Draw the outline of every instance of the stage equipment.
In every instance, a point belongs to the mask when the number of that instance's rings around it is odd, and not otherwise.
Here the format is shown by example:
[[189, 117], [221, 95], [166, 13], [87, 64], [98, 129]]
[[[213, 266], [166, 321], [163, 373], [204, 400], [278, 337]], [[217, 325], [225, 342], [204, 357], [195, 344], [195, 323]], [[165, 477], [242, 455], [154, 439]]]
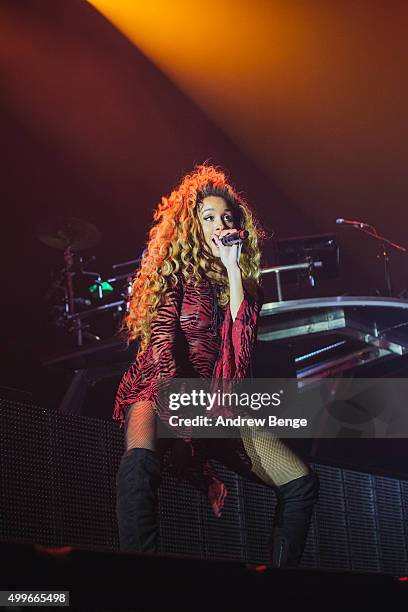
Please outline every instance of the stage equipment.
[[[80, 219], [57, 217], [40, 222], [37, 229], [37, 236], [43, 243], [64, 253], [64, 265], [55, 275], [44, 299], [52, 308], [55, 327], [62, 329], [67, 334], [73, 336], [75, 344], [79, 347], [112, 338], [119, 328], [121, 319], [127, 311], [132, 280], [144, 254], [135, 259], [113, 264], [110, 270], [104, 273], [86, 268], [97, 260], [95, 255], [85, 259], [78, 253], [95, 245], [102, 238], [99, 230], [94, 226]], [[277, 248], [280, 265], [262, 270], [262, 275], [275, 273], [279, 301], [283, 300], [282, 284], [295, 281], [300, 282], [306, 278], [313, 287], [320, 278], [332, 278], [336, 276], [338, 267], [338, 247], [332, 234], [285, 239], [277, 242]], [[244, 230], [240, 240], [244, 240], [248, 235]]]
[[296, 368], [296, 378], [303, 379], [316, 376], [330, 376], [371, 363], [377, 365], [389, 363], [391, 358], [397, 360], [408, 353], [408, 301], [400, 299], [356, 296], [339, 296], [334, 297], [294, 300], [264, 304], [260, 314], [258, 342], [290, 343]]
[[[107, 552], [118, 549], [118, 537], [115, 513], [115, 476], [124, 448], [123, 432], [115, 422], [98, 421], [92, 418], [62, 415], [38, 406], [31, 406], [16, 402], [0, 401], [0, 443], [2, 451], [0, 499], [2, 514], [0, 525], [0, 540], [38, 544], [54, 547], [75, 546]], [[320, 478], [321, 488], [302, 560], [302, 569], [309, 569], [398, 573], [407, 573], [407, 542], [406, 537], [408, 484], [406, 480], [312, 462]], [[192, 555], [198, 560], [224, 560], [254, 564], [268, 561], [268, 542], [275, 504], [275, 496], [271, 488], [248, 481], [216, 462], [216, 469], [230, 492], [221, 518], [215, 517], [206, 498], [188, 483], [178, 481], [165, 471], [159, 492], [160, 548], [161, 553]], [[143, 562], [148, 565], [152, 557], [146, 556]], [[86, 573], [82, 578], [86, 584], [89, 578]], [[188, 580], [183, 574], [179, 580]]]
[[[353, 466], [384, 468], [386, 464], [396, 471], [403, 469], [406, 441], [403, 436], [406, 426], [401, 420], [401, 407], [405, 400], [392, 380], [408, 378], [408, 301], [391, 298], [341, 296], [334, 297], [294, 300], [265, 304], [261, 311], [257, 344], [254, 361], [254, 377], [275, 378], [285, 377], [296, 379], [299, 392], [305, 393], [305, 398], [315, 387], [316, 381], [326, 378], [331, 380], [333, 409], [340, 416], [338, 426], [338, 439], [323, 439], [317, 434], [314, 439], [294, 441], [297, 452], [306, 452], [319, 459], [330, 460], [337, 464], [347, 462]], [[373, 412], [386, 408], [390, 417], [383, 425], [388, 432], [392, 431], [393, 439], [366, 438], [368, 421], [358, 422], [359, 408], [349, 414], [349, 408], [337, 402], [336, 393], [348, 383], [343, 379], [372, 379], [367, 385], [366, 394], [358, 395], [356, 400]], [[325, 430], [324, 414], [318, 430]]]
[[[96, 257], [92, 256], [85, 260], [77, 252], [94, 247], [101, 240], [101, 234], [95, 226], [80, 219], [67, 217], [56, 217], [42, 221], [37, 228], [37, 238], [49, 247], [63, 251], [64, 265], [55, 275], [44, 299], [52, 308], [55, 327], [60, 328], [74, 337], [77, 346], [82, 346], [85, 340], [99, 343], [108, 326], [111, 337], [116, 333], [121, 318], [126, 310], [132, 276], [141, 258], [114, 265], [105, 279], [100, 272], [85, 269], [88, 264], [95, 261]], [[110, 325], [100, 324], [102, 316], [106, 318], [108, 314]], [[116, 275], [116, 270], [127, 267], [131, 269], [126, 272]], [[102, 330], [102, 335], [98, 329], [98, 323]]]
[[386, 290], [385, 295], [392, 297], [393, 295], [391, 272], [390, 266], [389, 249], [390, 248], [403, 253], [407, 253], [408, 249], [404, 245], [398, 244], [379, 234], [376, 228], [368, 223], [356, 220], [349, 220], [340, 218], [336, 220], [336, 224], [348, 226], [360, 231], [376, 240], [378, 244], [378, 259], [383, 260], [384, 277]]
[[[298, 389], [307, 394], [317, 379], [351, 377], [373, 379], [373, 384], [383, 378], [405, 378], [408, 371], [408, 301], [387, 298], [343, 297], [320, 298], [267, 303], [262, 307], [258, 329], [258, 341], [254, 350], [252, 374], [254, 378], [287, 378], [297, 380]], [[44, 363], [52, 372], [55, 368], [72, 371], [72, 380], [59, 407], [60, 413], [92, 416], [99, 419], [110, 419], [116, 390], [122, 374], [134, 360], [137, 348], [136, 343], [128, 347], [117, 338], [92, 344], [55, 357]], [[364, 466], [364, 453], [356, 449], [354, 465]], [[386, 457], [378, 456], [370, 460], [380, 467], [384, 464]], [[394, 457], [391, 462], [398, 468], [398, 458]], [[314, 456], [320, 456], [315, 447]], [[308, 448], [313, 441], [309, 439]]]
[[101, 235], [98, 229], [93, 225], [80, 219], [68, 217], [55, 217], [46, 219], [39, 223], [37, 227], [37, 236], [41, 242], [52, 248], [65, 251], [68, 247], [73, 252], [84, 250], [94, 246], [101, 240]]
[[282, 288], [283, 284], [296, 283], [300, 285], [306, 281], [314, 288], [319, 279], [328, 279], [337, 278], [339, 271], [339, 251], [335, 234], [324, 234], [283, 239], [276, 241], [276, 254], [278, 262], [277, 266], [265, 268], [261, 270], [262, 275], [275, 273], [278, 302], [283, 300], [283, 293]]

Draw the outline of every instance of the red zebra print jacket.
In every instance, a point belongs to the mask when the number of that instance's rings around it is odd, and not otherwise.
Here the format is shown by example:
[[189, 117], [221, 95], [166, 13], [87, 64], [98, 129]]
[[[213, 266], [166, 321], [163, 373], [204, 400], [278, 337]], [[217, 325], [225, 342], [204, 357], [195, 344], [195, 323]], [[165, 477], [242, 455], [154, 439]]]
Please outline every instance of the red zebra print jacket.
[[[196, 285], [192, 282], [187, 282], [180, 273], [177, 284], [167, 291], [151, 325], [151, 338], [148, 348], [129, 368], [122, 377], [116, 396], [113, 418], [119, 420], [123, 426], [129, 406], [135, 402], [146, 400], [154, 402], [160, 417], [160, 403], [158, 399], [159, 382], [168, 377], [229, 379], [244, 378], [249, 375], [252, 351], [256, 340], [257, 327], [263, 296], [260, 287], [256, 299], [244, 287], [244, 299], [233, 322], [229, 306], [224, 310], [218, 304], [214, 286], [205, 278]], [[197, 488], [203, 490], [220, 482], [217, 478], [211, 462], [198, 460], [200, 453], [193, 452], [197, 440], [186, 437], [183, 441], [190, 446], [190, 453], [180, 453], [185, 466], [177, 466], [174, 472], [189, 480]]]

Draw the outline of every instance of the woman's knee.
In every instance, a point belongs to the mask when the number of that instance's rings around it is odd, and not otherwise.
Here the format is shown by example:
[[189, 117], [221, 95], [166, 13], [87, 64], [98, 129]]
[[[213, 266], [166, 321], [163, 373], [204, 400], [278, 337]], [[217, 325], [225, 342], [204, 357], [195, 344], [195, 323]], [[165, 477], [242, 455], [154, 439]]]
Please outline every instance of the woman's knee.
[[138, 402], [131, 405], [127, 416], [125, 433], [127, 450], [134, 448], [143, 448], [154, 451], [156, 450], [156, 417], [153, 403], [148, 401]]
[[305, 475], [291, 480], [279, 487], [278, 488], [278, 498], [281, 497], [286, 501], [290, 499], [295, 501], [297, 500], [311, 507], [317, 502], [319, 494], [319, 476], [309, 467], [309, 472]]

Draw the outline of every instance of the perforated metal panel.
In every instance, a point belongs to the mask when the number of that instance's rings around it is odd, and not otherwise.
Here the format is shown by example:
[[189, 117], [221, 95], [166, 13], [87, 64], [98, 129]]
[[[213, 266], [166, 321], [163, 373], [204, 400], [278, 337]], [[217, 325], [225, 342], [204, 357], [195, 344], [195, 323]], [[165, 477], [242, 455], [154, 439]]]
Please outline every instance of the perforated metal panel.
[[239, 476], [228, 470], [223, 466], [214, 461], [219, 476], [223, 481], [227, 487], [228, 493], [222, 513], [221, 517], [217, 518], [214, 514], [207, 499], [201, 496], [201, 512], [203, 521], [204, 547], [203, 553], [205, 558], [209, 558], [241, 561], [245, 560], [245, 533], [243, 527], [242, 504], [242, 497]]
[[378, 524], [378, 528], [380, 559], [380, 566], [383, 571], [392, 573], [397, 572], [403, 563], [407, 564], [407, 553], [405, 537], [406, 522], [404, 526], [400, 482], [395, 479], [380, 477], [375, 477], [375, 492], [376, 512]]
[[160, 537], [159, 548], [161, 552], [195, 555], [200, 556], [204, 546], [203, 523], [201, 513], [201, 495], [190, 484], [178, 483], [171, 476], [163, 479], [160, 489]]
[[[57, 546], [66, 544], [96, 549], [118, 549], [118, 538], [115, 511], [115, 476], [124, 449], [123, 436], [117, 423], [81, 416], [66, 416], [27, 404], [0, 400], [0, 436], [1, 454], [0, 473], [0, 539], [34, 542]], [[324, 465], [314, 465], [321, 481], [320, 496], [312, 522], [301, 566], [312, 568], [400, 573], [408, 573], [408, 482]], [[217, 470], [227, 486], [229, 493], [220, 519], [214, 516], [207, 499], [189, 485], [177, 482], [165, 474], [160, 489], [160, 548], [162, 552], [193, 555], [206, 559], [221, 559], [263, 563], [268, 561], [268, 545], [276, 501], [272, 489], [249, 482], [217, 463]]]
[[350, 568], [356, 570], [366, 570], [379, 571], [380, 569], [375, 507], [374, 490], [373, 485], [375, 476], [344, 470], [343, 475], [346, 516], [346, 525], [348, 533], [350, 561]]
[[116, 520], [114, 512], [115, 474], [117, 467], [112, 460], [113, 456], [120, 457], [123, 447], [119, 436], [112, 436], [112, 424], [82, 417], [68, 417], [34, 406], [0, 400], [0, 415], [2, 538], [54, 545], [70, 544], [95, 548], [117, 548]]
[[247, 558], [250, 563], [264, 563], [269, 556], [268, 546], [271, 534], [274, 512], [276, 505], [276, 498], [271, 488], [263, 487], [252, 482], [243, 480], [242, 483], [242, 510], [247, 541]]
[[1, 401], [0, 443], [1, 455], [0, 467], [1, 493], [1, 521], [2, 535], [14, 539], [23, 538], [29, 542], [33, 541], [54, 542], [56, 537], [54, 517], [54, 510], [52, 506], [52, 484], [50, 480], [52, 463], [50, 414], [39, 407], [33, 407], [8, 401]]
[[350, 570], [350, 556], [346, 516], [346, 512], [342, 469], [325, 466], [314, 466], [320, 478], [320, 489], [319, 502], [316, 509], [316, 527], [318, 542], [318, 566], [328, 569]]

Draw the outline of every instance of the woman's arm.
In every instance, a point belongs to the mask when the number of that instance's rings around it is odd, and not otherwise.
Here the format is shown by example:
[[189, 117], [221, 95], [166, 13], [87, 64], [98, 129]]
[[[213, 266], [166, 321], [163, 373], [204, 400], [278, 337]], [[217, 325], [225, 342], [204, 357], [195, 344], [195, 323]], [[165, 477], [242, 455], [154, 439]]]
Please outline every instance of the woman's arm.
[[237, 314], [242, 303], [244, 298], [244, 293], [242, 281], [241, 272], [237, 262], [233, 265], [232, 265], [227, 268], [228, 277], [229, 281], [230, 295], [230, 308], [231, 312], [232, 320], [235, 321]]
[[239, 261], [242, 247], [242, 243], [229, 246], [223, 246], [220, 238], [236, 230], [226, 229], [220, 232], [219, 236], [212, 237], [220, 250], [220, 258], [227, 271], [229, 281], [230, 295], [229, 311], [224, 320], [221, 332], [222, 340], [220, 350], [220, 356], [214, 368], [214, 375], [219, 378], [243, 378], [248, 374], [252, 352], [256, 339], [258, 319], [263, 299], [262, 292], [258, 286], [253, 296], [243, 285]]
[[229, 229], [225, 229], [220, 232], [219, 236], [216, 235], [212, 236], [220, 251], [220, 258], [227, 271], [229, 283], [230, 295], [230, 309], [233, 322], [244, 299], [244, 291], [242, 282], [241, 271], [239, 265], [239, 261], [242, 247], [242, 243], [226, 246], [223, 245], [220, 238], [237, 230]]

